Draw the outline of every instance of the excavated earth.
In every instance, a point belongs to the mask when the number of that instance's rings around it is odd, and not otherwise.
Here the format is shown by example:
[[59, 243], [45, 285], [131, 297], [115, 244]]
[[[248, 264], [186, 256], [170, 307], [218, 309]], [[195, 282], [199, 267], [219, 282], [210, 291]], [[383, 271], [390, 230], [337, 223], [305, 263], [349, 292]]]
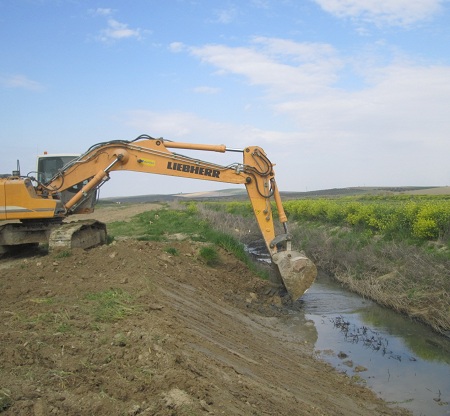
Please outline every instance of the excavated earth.
[[[226, 252], [220, 252], [220, 263], [213, 268], [203, 263], [198, 255], [201, 245], [186, 240], [161, 243], [125, 240], [86, 251], [74, 250], [72, 254], [29, 252], [13, 257], [3, 257], [0, 261], [0, 413], [7, 415], [359, 415], [403, 415], [408, 413], [385, 403], [364, 387], [314, 357], [314, 325], [306, 321], [298, 323], [295, 331], [288, 327], [291, 317], [288, 309], [273, 304], [276, 299], [267, 295], [268, 283], [257, 278], [241, 263]], [[149, 206], [124, 209], [100, 209], [96, 216], [100, 221], [124, 219]]]

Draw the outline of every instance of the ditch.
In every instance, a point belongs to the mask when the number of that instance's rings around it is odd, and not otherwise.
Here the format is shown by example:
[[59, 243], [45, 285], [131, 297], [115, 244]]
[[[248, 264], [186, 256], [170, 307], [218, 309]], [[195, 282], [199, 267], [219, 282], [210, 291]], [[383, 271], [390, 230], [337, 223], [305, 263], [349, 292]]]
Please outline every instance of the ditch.
[[[450, 414], [450, 339], [436, 333], [430, 327], [410, 319], [347, 290], [323, 272], [319, 272], [319, 276], [311, 287], [300, 300], [301, 307], [290, 313], [288, 327], [291, 332], [304, 331], [305, 319], [309, 326], [307, 333], [311, 333], [311, 325], [316, 329], [310, 340], [314, 345], [315, 355], [350, 377], [356, 382], [366, 385], [386, 402], [406, 408], [415, 415], [438, 416]], [[254, 255], [259, 248], [251, 247], [248, 251]], [[268, 262], [267, 256], [263, 255], [262, 261]]]

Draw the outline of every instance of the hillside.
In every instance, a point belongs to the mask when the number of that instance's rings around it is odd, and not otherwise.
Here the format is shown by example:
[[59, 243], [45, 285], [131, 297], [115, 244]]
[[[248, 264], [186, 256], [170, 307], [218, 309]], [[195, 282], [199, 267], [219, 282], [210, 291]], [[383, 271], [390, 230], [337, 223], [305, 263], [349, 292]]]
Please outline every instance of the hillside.
[[[450, 186], [442, 187], [417, 187], [413, 186], [385, 187], [358, 187], [338, 188], [301, 192], [280, 191], [283, 200], [322, 197], [352, 196], [359, 195], [395, 194], [428, 195], [450, 195]], [[234, 188], [214, 191], [179, 194], [167, 194], [145, 195], [126, 197], [118, 197], [102, 198], [99, 203], [134, 203], [157, 202], [168, 202], [176, 200], [212, 200], [217, 199], [223, 201], [238, 201], [247, 199], [247, 194], [245, 188], [239, 189]]]

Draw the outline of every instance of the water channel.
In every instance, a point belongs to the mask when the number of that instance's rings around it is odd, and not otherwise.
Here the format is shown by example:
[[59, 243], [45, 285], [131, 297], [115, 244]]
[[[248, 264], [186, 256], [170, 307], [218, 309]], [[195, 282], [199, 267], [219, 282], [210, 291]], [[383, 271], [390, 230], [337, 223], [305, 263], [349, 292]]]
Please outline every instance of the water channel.
[[[450, 340], [436, 333], [426, 326], [409, 319], [346, 290], [322, 272], [314, 284], [302, 298], [303, 307], [302, 312], [308, 320], [313, 321], [318, 334], [315, 349], [318, 356], [349, 376], [364, 384], [387, 402], [409, 409], [414, 415], [433, 416], [450, 415]], [[299, 312], [292, 312], [293, 329], [296, 320], [300, 320]]]
[[[427, 326], [419, 323], [346, 290], [338, 283], [321, 271], [315, 282], [301, 299], [301, 309], [291, 312], [288, 327], [290, 331], [304, 331], [305, 319], [316, 328], [317, 336], [314, 347], [317, 357], [329, 363], [358, 382], [365, 385], [387, 402], [407, 409], [417, 416], [441, 416], [450, 415], [450, 339], [436, 333]], [[248, 251], [264, 262], [270, 262], [269, 256], [260, 254], [261, 250], [248, 247]]]
[[346, 290], [330, 278], [321, 273], [316, 281], [302, 298], [302, 312], [292, 312], [291, 331], [301, 330], [305, 319], [314, 323], [317, 333], [314, 349], [319, 358], [326, 361], [355, 380], [367, 386], [385, 401], [409, 409], [414, 415], [433, 416], [450, 415], [450, 340], [437, 334], [426, 326], [409, 319]]

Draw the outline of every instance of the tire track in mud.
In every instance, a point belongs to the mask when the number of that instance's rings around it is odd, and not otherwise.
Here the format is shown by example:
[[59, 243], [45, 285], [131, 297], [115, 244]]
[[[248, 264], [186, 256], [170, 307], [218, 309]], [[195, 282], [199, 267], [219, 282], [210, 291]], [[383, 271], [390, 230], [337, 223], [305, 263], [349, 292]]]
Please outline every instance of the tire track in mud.
[[[243, 396], [249, 404], [256, 399], [250, 393], [253, 389], [266, 398], [271, 398], [274, 414], [313, 414], [358, 415], [375, 413], [379, 410], [376, 405], [363, 399], [348, 396], [345, 388], [350, 382], [343, 377], [340, 384], [336, 385], [335, 380], [324, 382], [323, 375], [334, 371], [325, 364], [316, 362], [314, 368], [305, 363], [311, 360], [313, 345], [307, 343], [304, 335], [289, 333], [281, 318], [260, 316], [234, 307], [220, 299], [210, 298], [209, 294], [185, 283], [182, 284], [166, 276], [159, 289], [162, 304], [176, 311], [177, 319], [189, 335], [186, 341], [186, 354], [195, 356], [199, 353], [204, 356], [203, 361], [210, 373], [215, 372], [214, 380], [223, 382], [232, 395]], [[232, 393], [238, 386], [238, 393]]]

